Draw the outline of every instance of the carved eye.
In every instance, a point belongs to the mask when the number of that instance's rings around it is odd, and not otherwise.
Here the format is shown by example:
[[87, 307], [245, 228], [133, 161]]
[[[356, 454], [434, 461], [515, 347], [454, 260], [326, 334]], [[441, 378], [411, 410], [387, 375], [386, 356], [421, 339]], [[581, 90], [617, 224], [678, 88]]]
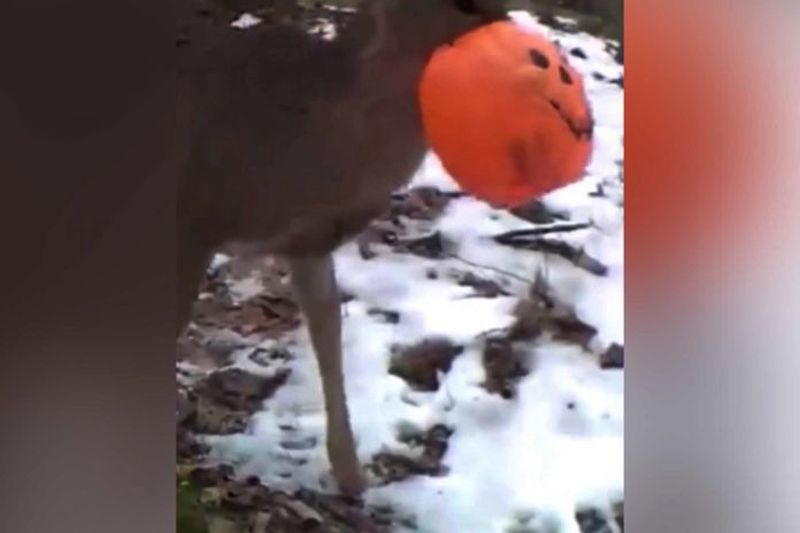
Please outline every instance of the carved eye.
[[455, 5], [458, 10], [464, 13], [472, 15], [478, 14], [477, 8], [474, 0], [455, 0]]
[[529, 55], [531, 62], [540, 68], [545, 69], [549, 68], [550, 64], [550, 61], [546, 55], [540, 51], [534, 48], [529, 50]]

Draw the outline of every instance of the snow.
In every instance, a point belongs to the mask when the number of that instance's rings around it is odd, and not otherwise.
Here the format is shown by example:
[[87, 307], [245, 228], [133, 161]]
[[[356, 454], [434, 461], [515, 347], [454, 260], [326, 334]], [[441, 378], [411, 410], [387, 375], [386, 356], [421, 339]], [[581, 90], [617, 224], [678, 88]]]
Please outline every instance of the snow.
[[241, 14], [241, 16], [231, 23], [231, 27], [232, 26], [239, 29], [247, 29], [257, 25], [263, 21], [261, 19], [252, 15], [248, 13]]
[[[416, 452], [398, 440], [398, 434], [444, 424], [454, 429], [444, 461], [451, 471], [444, 477], [419, 476], [367, 491], [366, 504], [391, 507], [410, 524], [407, 531], [478, 533], [514, 531], [580, 532], [574, 513], [581, 504], [606, 509], [623, 495], [623, 371], [599, 369], [595, 355], [613, 342], [623, 344], [623, 228], [622, 187], [617, 181], [623, 158], [623, 91], [619, 86], [592, 78], [592, 72], [600, 72], [609, 80], [623, 75], [600, 39], [584, 34], [565, 34], [540, 25], [533, 16], [520, 12], [512, 14], [520, 24], [545, 32], [568, 49], [581, 47], [589, 59], [569, 58], [584, 75], [597, 122], [595, 151], [584, 180], [546, 196], [546, 205], [569, 213], [573, 222], [592, 221], [595, 227], [563, 236], [609, 267], [608, 277], [597, 277], [555, 257], [495, 245], [490, 236], [531, 225], [469, 197], [454, 199], [443, 216], [430, 227], [457, 243], [456, 258], [440, 261], [387, 253], [365, 262], [351, 243], [336, 253], [339, 283], [356, 298], [344, 306], [344, 348], [348, 398], [361, 460], [365, 463], [379, 451]], [[324, 419], [319, 378], [305, 329], [300, 329], [282, 340], [263, 343], [264, 349], [281, 342], [295, 354], [288, 383], [263, 405], [247, 434], [209, 438], [216, 458], [236, 465], [242, 475], [256, 474], [273, 488], [291, 490], [300, 487], [330, 491], [324, 447]], [[590, 354], [575, 346], [544, 338], [521, 347], [533, 363], [533, 371], [520, 382], [516, 397], [507, 401], [482, 389], [481, 334], [510, 325], [515, 302], [526, 293], [527, 283], [543, 269], [557, 299], [573, 306], [579, 318], [599, 330]], [[413, 392], [402, 379], [387, 373], [392, 344], [412, 344], [435, 334], [467, 346], [434, 393]], [[471, 296], [472, 289], [458, 285], [449, 272], [470, 270], [501, 283], [513, 296], [490, 299]], [[412, 182], [451, 191], [459, 188], [430, 154]], [[368, 311], [375, 307], [399, 312], [400, 322], [393, 325]], [[589, 196], [600, 183], [606, 185], [607, 199]], [[237, 287], [244, 296], [258, 290], [257, 286]], [[427, 276], [432, 268], [441, 274], [434, 280]], [[252, 370], [246, 356], [239, 363]]]

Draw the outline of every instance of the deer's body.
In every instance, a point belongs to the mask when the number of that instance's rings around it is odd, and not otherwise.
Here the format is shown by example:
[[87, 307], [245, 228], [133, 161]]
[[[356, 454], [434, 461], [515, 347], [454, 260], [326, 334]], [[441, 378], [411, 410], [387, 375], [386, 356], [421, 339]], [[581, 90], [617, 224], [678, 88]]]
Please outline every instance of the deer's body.
[[307, 319], [321, 371], [328, 419], [328, 451], [338, 483], [347, 492], [360, 492], [361, 482], [345, 403], [341, 369], [339, 307], [330, 252], [387, 208], [391, 193], [406, 182], [423, 159], [426, 148], [417, 101], [417, 85], [421, 71], [434, 49], [480, 23], [481, 19], [459, 13], [448, 0], [380, 0], [358, 14], [343, 36], [331, 43], [317, 42], [297, 28], [272, 26], [245, 31], [196, 25], [181, 48], [177, 143], [181, 165], [178, 184], [177, 233], [178, 331], [184, 326], [199, 283], [214, 249], [232, 240], [256, 246], [262, 251], [289, 257], [298, 299]]

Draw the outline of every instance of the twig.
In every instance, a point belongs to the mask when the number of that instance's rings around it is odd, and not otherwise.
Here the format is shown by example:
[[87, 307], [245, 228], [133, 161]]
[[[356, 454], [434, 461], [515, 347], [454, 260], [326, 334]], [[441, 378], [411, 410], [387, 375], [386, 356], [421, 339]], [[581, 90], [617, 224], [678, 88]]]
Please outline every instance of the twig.
[[516, 244], [512, 241], [526, 237], [538, 237], [555, 233], [566, 233], [579, 231], [591, 228], [595, 226], [590, 222], [586, 223], [557, 224], [545, 227], [533, 228], [528, 229], [511, 231], [495, 236], [494, 240], [501, 244]]
[[509, 277], [530, 285], [533, 283], [531, 280], [505, 270], [487, 265], [472, 262], [461, 257], [455, 254], [450, 254], [445, 257], [456, 260], [470, 266], [487, 270]]
[[541, 238], [537, 238], [532, 240], [508, 240], [502, 244], [521, 249], [556, 255], [568, 261], [577, 267], [598, 276], [603, 277], [608, 274], [608, 267], [599, 261], [590, 256], [582, 249], [573, 246], [566, 242]]

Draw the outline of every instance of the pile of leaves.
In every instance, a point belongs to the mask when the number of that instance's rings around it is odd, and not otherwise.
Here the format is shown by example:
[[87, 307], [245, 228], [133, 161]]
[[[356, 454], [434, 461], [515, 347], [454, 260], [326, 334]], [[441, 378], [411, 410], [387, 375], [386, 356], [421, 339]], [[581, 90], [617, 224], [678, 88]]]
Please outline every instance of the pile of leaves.
[[177, 530], [181, 533], [295, 533], [301, 531], [324, 533], [386, 533], [389, 523], [377, 516], [370, 516], [360, 508], [357, 503], [340, 497], [321, 495], [302, 490], [292, 494], [270, 490], [256, 478], [241, 480], [235, 478], [232, 469], [225, 467], [205, 468], [201, 467], [179, 466], [176, 472], [177, 518]]

